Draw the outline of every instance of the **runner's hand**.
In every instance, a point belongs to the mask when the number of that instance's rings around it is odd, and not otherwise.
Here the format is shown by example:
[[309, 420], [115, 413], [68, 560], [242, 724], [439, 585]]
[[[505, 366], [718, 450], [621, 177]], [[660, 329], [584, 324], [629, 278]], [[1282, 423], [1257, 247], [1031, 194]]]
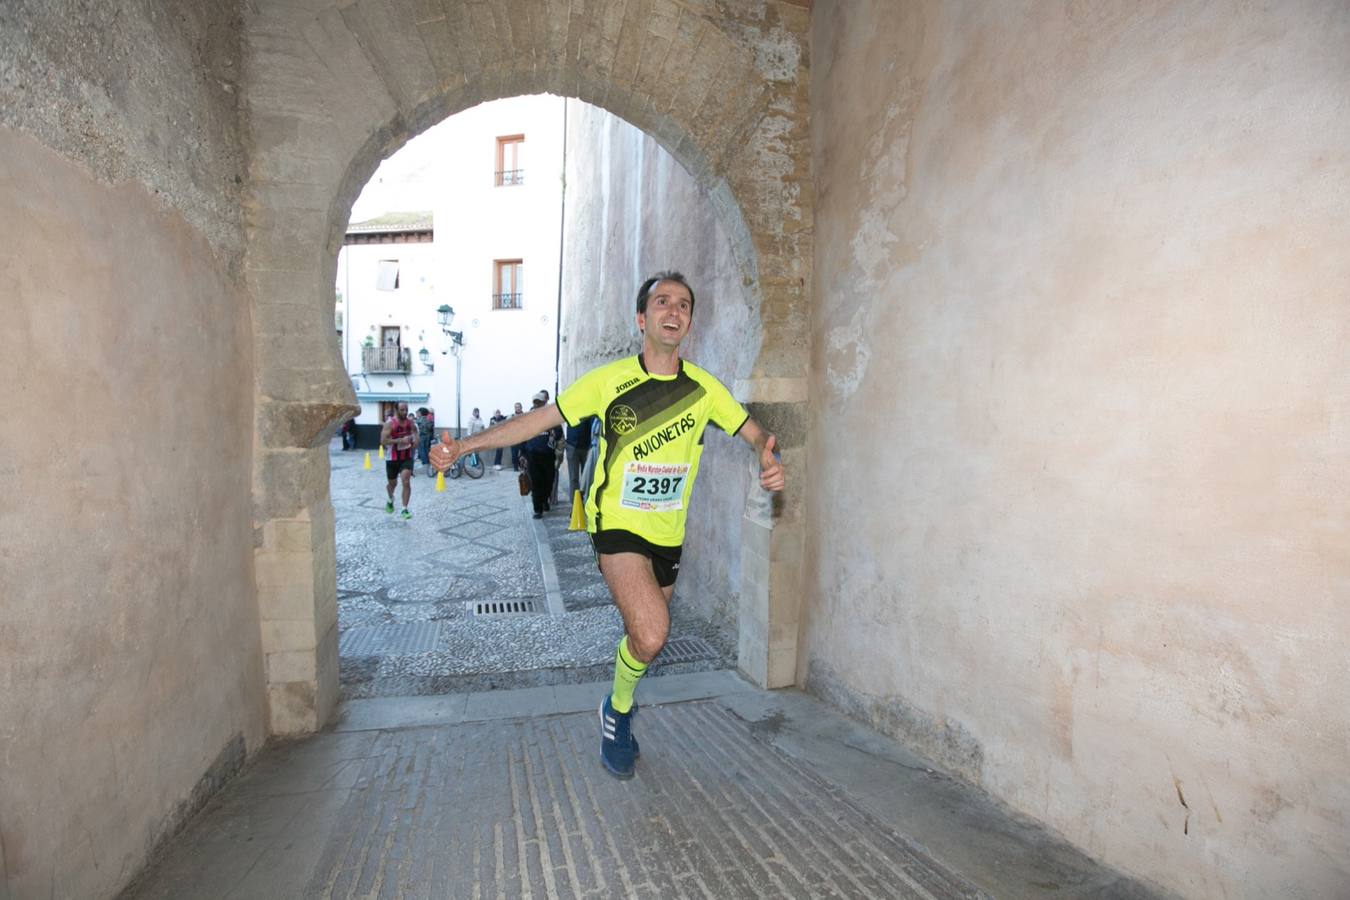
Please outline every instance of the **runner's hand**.
[[429, 453], [429, 460], [431, 464], [437, 471], [442, 473], [446, 472], [463, 453], [461, 441], [450, 439], [448, 431], [443, 431], [441, 435], [441, 443], [433, 446]]
[[767, 439], [763, 448], [760, 452], [760, 461], [761, 469], [760, 482], [763, 489], [771, 491], [781, 491], [785, 485], [785, 476], [781, 460], [775, 451], [776, 437], [771, 434]]

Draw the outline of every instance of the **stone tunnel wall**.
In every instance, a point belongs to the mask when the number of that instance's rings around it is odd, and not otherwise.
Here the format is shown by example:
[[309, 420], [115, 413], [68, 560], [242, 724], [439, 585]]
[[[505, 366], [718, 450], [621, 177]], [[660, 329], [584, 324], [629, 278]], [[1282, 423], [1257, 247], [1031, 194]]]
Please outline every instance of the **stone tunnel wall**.
[[[645, 276], [662, 269], [678, 269], [688, 277], [697, 294], [694, 324], [683, 354], [732, 387], [750, 375], [763, 336], [756, 295], [746, 284], [752, 249], [737, 222], [729, 229], [691, 175], [649, 136], [608, 112], [578, 101], [568, 102], [567, 195], [564, 237], [562, 344], [559, 378], [563, 388], [592, 367], [641, 350], [641, 339], [635, 323], [636, 290]], [[727, 550], [739, 547], [752, 457], [747, 446], [710, 428], [688, 523], [686, 549], [677, 586], [677, 601], [695, 608], [736, 638], [739, 613], [740, 553]]]
[[0, 336], [10, 398], [0, 446], [0, 897], [104, 897], [117, 893], [162, 841], [258, 746], [266, 729], [250, 523], [253, 373], [250, 316], [237, 271], [243, 245], [237, 198], [242, 167], [236, 110], [239, 27], [234, 4], [133, 2], [81, 4], [15, 0], [0, 5], [0, 260], [5, 286]]
[[811, 689], [916, 742], [951, 767], [1106, 861], [1189, 897], [1343, 897], [1350, 882], [1350, 703], [1350, 466], [1350, 193], [1350, 10], [1344, 3], [821, 2], [813, 8], [813, 151], [817, 198], [810, 458], [814, 459], [802, 671]]

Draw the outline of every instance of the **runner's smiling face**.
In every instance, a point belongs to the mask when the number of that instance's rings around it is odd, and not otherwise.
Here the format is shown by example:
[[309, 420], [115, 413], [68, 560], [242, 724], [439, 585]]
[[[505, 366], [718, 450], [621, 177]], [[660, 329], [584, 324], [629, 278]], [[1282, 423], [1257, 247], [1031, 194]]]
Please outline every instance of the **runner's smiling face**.
[[637, 324], [644, 334], [644, 341], [652, 347], [670, 350], [677, 348], [689, 331], [692, 317], [692, 301], [688, 289], [682, 284], [672, 281], [664, 281], [657, 284], [648, 296], [645, 312], [637, 314]]

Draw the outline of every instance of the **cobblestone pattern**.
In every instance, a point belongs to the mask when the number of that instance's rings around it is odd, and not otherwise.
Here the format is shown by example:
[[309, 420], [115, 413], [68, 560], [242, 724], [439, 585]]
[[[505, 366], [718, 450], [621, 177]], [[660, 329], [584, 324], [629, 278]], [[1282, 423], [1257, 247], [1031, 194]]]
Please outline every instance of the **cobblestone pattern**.
[[[535, 599], [544, 608], [544, 587], [530, 518], [510, 473], [489, 471], [481, 480], [448, 480], [446, 492], [435, 493], [433, 480], [418, 474], [414, 480], [410, 522], [384, 512], [386, 481], [378, 458], [369, 472], [362, 468], [362, 453], [331, 450], [331, 490], [334, 511], [340, 646], [352, 647], [351, 629], [436, 621], [441, 625], [435, 648], [414, 653], [343, 654], [340, 659], [341, 694], [346, 698], [421, 695], [592, 681], [609, 677], [623, 625], [597, 567], [585, 532], [569, 532], [570, 504], [565, 502], [544, 517], [567, 614], [475, 617], [465, 605], [476, 600]], [[714, 648], [715, 655], [691, 662], [663, 663], [659, 658], [649, 676], [734, 668], [736, 637], [682, 609], [677, 596], [672, 608], [672, 637], [701, 637]]]
[[598, 763], [598, 727], [592, 715], [382, 732], [355, 783], [355, 787], [314, 872], [307, 896], [342, 898], [486, 897], [557, 898], [805, 898], [828, 897], [956, 898], [982, 896], [784, 754], [757, 740], [740, 720], [716, 703], [689, 703], [642, 710], [634, 726], [645, 747], [634, 781], [617, 782]]

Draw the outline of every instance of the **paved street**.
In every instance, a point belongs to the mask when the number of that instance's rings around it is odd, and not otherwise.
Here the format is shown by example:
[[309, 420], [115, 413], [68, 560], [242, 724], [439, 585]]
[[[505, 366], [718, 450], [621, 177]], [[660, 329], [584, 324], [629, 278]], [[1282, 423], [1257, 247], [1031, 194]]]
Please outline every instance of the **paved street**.
[[644, 703], [634, 724], [643, 749], [635, 779], [615, 781], [599, 765], [596, 707], [608, 684], [562, 684], [507, 691], [345, 701], [329, 731], [299, 741], [274, 743], [206, 805], [123, 900], [254, 900], [258, 898], [705, 898], [965, 898], [1143, 900], [1151, 895], [910, 752], [798, 691], [759, 691], [728, 671], [656, 678], [643, 685]]
[[[331, 490], [335, 510], [341, 677], [343, 697], [408, 696], [600, 680], [610, 672], [621, 626], [584, 533], [568, 531], [570, 508], [565, 488], [559, 490], [561, 505], [536, 522], [512, 472], [489, 470], [482, 479], [448, 479], [445, 493], [434, 492], [434, 481], [419, 472], [414, 480], [410, 522], [384, 512], [384, 464], [372, 452], [372, 471], [362, 468], [363, 452], [343, 452], [333, 444]], [[686, 613], [677, 596], [672, 608], [672, 645], [657, 662], [653, 676], [733, 667], [736, 637]]]

